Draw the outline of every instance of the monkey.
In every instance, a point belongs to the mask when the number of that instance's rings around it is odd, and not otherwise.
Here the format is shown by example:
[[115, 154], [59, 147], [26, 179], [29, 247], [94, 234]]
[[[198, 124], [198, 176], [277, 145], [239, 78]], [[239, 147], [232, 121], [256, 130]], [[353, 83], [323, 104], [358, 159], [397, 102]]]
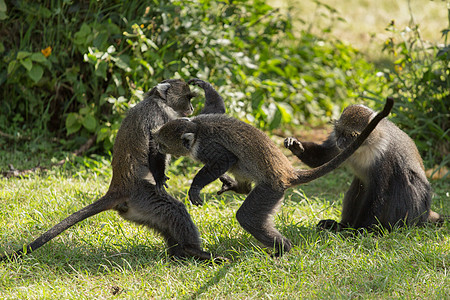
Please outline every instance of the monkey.
[[[170, 154], [176, 156], [188, 156], [204, 164], [202, 168], [194, 177], [188, 193], [190, 201], [196, 205], [201, 205], [200, 191], [208, 184], [220, 177], [228, 171], [234, 175], [233, 182], [223, 181], [224, 185], [220, 193], [228, 190], [248, 194], [245, 200], [236, 213], [236, 217], [241, 226], [266, 247], [273, 247], [275, 252], [274, 256], [278, 257], [289, 251], [292, 246], [290, 240], [285, 237], [275, 228], [271, 217], [280, 205], [286, 189], [319, 178], [337, 167], [357, 149], [381, 120], [388, 115], [393, 105], [393, 99], [388, 97], [384, 110], [376, 115], [354, 142], [342, 152], [329, 162], [317, 168], [310, 170], [295, 170], [288, 159], [268, 136], [262, 131], [244, 122], [225, 115], [200, 115], [190, 119], [186, 118], [173, 120], [168, 122], [155, 131], [153, 135], [161, 153]], [[255, 187], [251, 188], [251, 183], [255, 183]]]
[[[411, 226], [424, 224], [427, 220], [437, 222], [442, 220], [440, 215], [430, 210], [432, 192], [430, 184], [426, 177], [423, 162], [414, 141], [404, 132], [388, 119], [383, 119], [364, 142], [344, 164], [349, 167], [354, 176], [353, 180], [343, 199], [342, 215], [339, 223], [333, 220], [322, 220], [316, 225], [320, 229], [327, 229], [337, 231], [348, 229], [378, 231], [383, 228], [390, 231], [397, 226]], [[339, 119], [334, 122], [334, 129], [325, 141], [320, 144], [312, 142], [301, 142], [293, 137], [285, 138], [284, 146], [308, 166], [315, 168], [327, 163], [339, 154], [360, 135], [365, 126], [375, 117], [375, 111], [363, 105], [353, 105], [345, 108]]]
[[[109, 188], [106, 194], [91, 204], [74, 213], [53, 227], [26, 246], [25, 251], [20, 249], [12, 253], [8, 257], [18, 257], [36, 250], [70, 227], [87, 218], [107, 210], [116, 210], [121, 217], [132, 222], [149, 227], [162, 235], [168, 247], [168, 254], [172, 257], [178, 257], [183, 258], [191, 256], [201, 260], [222, 259], [202, 250], [198, 231], [183, 203], [177, 200], [166, 192], [164, 188], [167, 178], [165, 174], [165, 166], [168, 160], [168, 156], [157, 151], [152, 134], [152, 130], [175, 118], [189, 116], [194, 111], [190, 100], [197, 94], [191, 92], [188, 84], [179, 79], [163, 80], [146, 94], [144, 100], [129, 110], [118, 131], [113, 148], [112, 168], [113, 173]], [[199, 86], [205, 90], [205, 105], [202, 113], [225, 113], [225, 106], [221, 97], [214, 89], [211, 84], [199, 79], [192, 79], [187, 83]], [[0, 260], [6, 259], [9, 255], [4, 255]]]

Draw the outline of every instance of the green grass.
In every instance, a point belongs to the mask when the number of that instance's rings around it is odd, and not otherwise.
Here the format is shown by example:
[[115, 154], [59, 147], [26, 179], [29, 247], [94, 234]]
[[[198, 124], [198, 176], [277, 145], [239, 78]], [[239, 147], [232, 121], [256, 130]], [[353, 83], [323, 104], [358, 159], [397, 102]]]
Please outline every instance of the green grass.
[[[214, 193], [219, 187], [218, 183], [208, 187], [204, 194], [207, 202], [199, 208], [188, 204], [186, 196], [188, 185], [186, 178], [191, 178], [195, 168], [189, 168], [186, 177], [176, 174], [177, 170], [172, 167], [169, 176], [170, 192], [185, 202], [200, 231], [205, 249], [219, 255], [229, 257], [232, 261], [223, 265], [207, 264], [191, 260], [179, 262], [168, 259], [162, 238], [150, 231], [122, 220], [115, 212], [106, 212], [86, 220], [68, 230], [35, 252], [20, 260], [0, 263], [0, 299], [98, 299], [109, 298], [132, 299], [175, 298], [224, 299], [363, 298], [405, 298], [442, 299], [450, 296], [450, 223], [440, 227], [411, 228], [380, 236], [369, 235], [352, 237], [341, 234], [317, 232], [313, 227], [321, 218], [339, 218], [342, 195], [350, 180], [349, 173], [339, 170], [299, 189], [290, 190], [280, 211], [275, 218], [277, 226], [295, 245], [291, 252], [280, 259], [272, 259], [268, 254], [270, 250], [260, 248], [258, 242], [240, 227], [234, 216], [243, 198], [232, 194], [218, 197]], [[91, 202], [106, 191], [111, 176], [109, 162], [98, 163], [87, 158], [81, 165], [56, 168], [49, 172], [20, 179], [0, 179], [0, 251], [10, 251], [30, 241], [72, 212]], [[433, 182], [435, 193], [433, 208], [441, 212], [450, 212], [448, 191], [450, 187], [448, 180]]]

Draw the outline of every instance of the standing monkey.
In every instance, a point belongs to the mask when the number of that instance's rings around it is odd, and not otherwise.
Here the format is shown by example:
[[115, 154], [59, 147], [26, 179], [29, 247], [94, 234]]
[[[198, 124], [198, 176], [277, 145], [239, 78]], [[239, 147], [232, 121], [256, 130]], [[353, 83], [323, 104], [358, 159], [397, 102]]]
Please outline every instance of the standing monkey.
[[[202, 250], [199, 234], [184, 205], [166, 192], [164, 188], [166, 179], [165, 168], [167, 157], [157, 151], [151, 131], [178, 117], [184, 117], [192, 114], [193, 108], [190, 101], [195, 95], [184, 81], [176, 79], [162, 81], [147, 94], [145, 99], [129, 110], [119, 129], [114, 145], [112, 162], [113, 176], [107, 193], [98, 200], [74, 213], [53, 227], [26, 246], [26, 253], [36, 250], [65, 230], [86, 218], [107, 210], [114, 209], [125, 219], [152, 228], [163, 236], [169, 248], [169, 254], [178, 257], [192, 256], [201, 259], [212, 259], [213, 255]], [[195, 78], [188, 82], [204, 88], [206, 100], [203, 113], [225, 113], [223, 100], [209, 83]], [[25, 254], [21, 248], [10, 255], [19, 256]], [[0, 260], [5, 259], [4, 255]]]
[[[340, 223], [333, 220], [321, 220], [317, 226], [322, 229], [340, 230], [346, 228], [365, 228], [370, 229], [380, 225], [389, 230], [396, 226], [409, 225], [419, 225], [428, 220], [436, 222], [442, 220], [438, 214], [430, 210], [431, 198], [431, 187], [426, 177], [422, 160], [412, 139], [386, 118], [375, 129], [361, 146], [346, 162], [354, 176], [353, 181], [343, 200], [342, 219]], [[334, 124], [334, 130], [322, 144], [311, 142], [301, 142], [292, 137], [285, 139], [285, 146], [304, 163], [311, 167], [317, 167], [326, 163], [344, 150], [350, 143], [356, 139], [364, 128], [375, 115], [374, 111], [362, 105], [353, 105], [346, 108], [339, 119]]]
[[[242, 193], [249, 193], [242, 205], [236, 213], [236, 217], [242, 227], [250, 233], [265, 246], [275, 248], [275, 256], [280, 256], [291, 249], [291, 242], [274, 227], [272, 216], [280, 205], [287, 188], [311, 181], [329, 172], [337, 167], [357, 149], [380, 121], [389, 114], [394, 101], [389, 97], [383, 111], [376, 115], [354, 142], [332, 160], [320, 167], [310, 170], [295, 170], [286, 157], [266, 134], [252, 126], [236, 119], [222, 115], [202, 115], [189, 119], [179, 119], [168, 122], [156, 131], [153, 135], [161, 153], [171, 154], [177, 156], [189, 156], [203, 163], [203, 167], [194, 178], [189, 191], [189, 198], [192, 203], [198, 205], [203, 204], [199, 194], [203, 187], [220, 177], [224, 184], [220, 192], [231, 190]], [[224, 174], [228, 171], [235, 175], [236, 182], [227, 176], [227, 180], [223, 180]], [[252, 181], [256, 185], [251, 189]]]

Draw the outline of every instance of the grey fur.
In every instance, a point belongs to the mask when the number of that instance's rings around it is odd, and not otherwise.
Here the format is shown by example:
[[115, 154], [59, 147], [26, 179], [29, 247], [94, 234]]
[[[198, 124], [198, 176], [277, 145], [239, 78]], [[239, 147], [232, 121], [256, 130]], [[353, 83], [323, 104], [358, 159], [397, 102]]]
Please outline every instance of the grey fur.
[[[388, 115], [393, 104], [393, 99], [388, 99], [385, 109], [375, 117], [354, 142], [331, 161], [318, 168], [311, 170], [295, 170], [281, 151], [266, 134], [250, 125], [236, 119], [222, 115], [201, 115], [188, 120], [174, 120], [167, 123], [154, 133], [154, 137], [162, 153], [171, 154], [178, 156], [189, 156], [203, 163], [203, 167], [194, 178], [189, 193], [190, 201], [197, 205], [203, 204], [199, 194], [203, 187], [220, 177], [224, 185], [220, 192], [231, 190], [248, 195], [244, 202], [237, 212], [236, 216], [241, 226], [249, 232], [266, 247], [274, 247], [276, 251], [275, 255], [279, 256], [291, 249], [291, 242], [286, 238], [274, 227], [272, 216], [280, 205], [286, 189], [293, 186], [308, 182], [326, 174], [337, 167], [359, 147], [382, 118]], [[224, 174], [228, 171], [235, 175], [235, 180]], [[251, 188], [251, 182], [255, 183], [255, 188]]]
[[[396, 226], [423, 224], [428, 219], [436, 218], [436, 213], [430, 211], [431, 197], [431, 187], [426, 177], [422, 160], [412, 139], [389, 120], [384, 119], [380, 123], [363, 144], [345, 163], [354, 175], [353, 181], [343, 200], [342, 219], [340, 224], [333, 220], [323, 220], [318, 224], [318, 228], [337, 230], [348, 228], [358, 229], [363, 228], [372, 229], [380, 225], [389, 230]], [[311, 167], [317, 167], [325, 163], [337, 155], [358, 136], [361, 131], [375, 115], [374, 111], [362, 105], [354, 105], [346, 108], [339, 119], [335, 123], [334, 130], [322, 144], [311, 142], [301, 142], [292, 137], [285, 140], [285, 146], [302, 161]]]
[[[173, 79], [161, 82], [146, 95], [145, 99], [129, 110], [119, 129], [114, 145], [112, 162], [113, 176], [107, 193], [95, 202], [74, 213], [50, 229], [28, 245], [25, 253], [21, 248], [10, 255], [17, 257], [36, 250], [65, 230], [79, 222], [89, 217], [106, 210], [114, 209], [125, 219], [146, 226], [160, 233], [166, 241], [169, 248], [169, 254], [178, 257], [193, 256], [200, 259], [212, 259], [213, 255], [202, 250], [199, 234], [184, 205], [166, 192], [164, 188], [166, 179], [165, 174], [165, 168], [168, 158], [164, 155], [158, 152], [152, 136], [152, 131], [174, 118], [190, 115], [193, 111], [190, 101], [195, 94], [191, 92], [188, 84], [181, 80]], [[206, 103], [224, 107], [224, 103], [218, 104], [213, 101], [223, 101], [211, 86], [200, 80], [194, 79], [194, 84], [206, 86], [209, 94], [213, 99], [206, 99]], [[218, 113], [223, 113], [219, 108]]]

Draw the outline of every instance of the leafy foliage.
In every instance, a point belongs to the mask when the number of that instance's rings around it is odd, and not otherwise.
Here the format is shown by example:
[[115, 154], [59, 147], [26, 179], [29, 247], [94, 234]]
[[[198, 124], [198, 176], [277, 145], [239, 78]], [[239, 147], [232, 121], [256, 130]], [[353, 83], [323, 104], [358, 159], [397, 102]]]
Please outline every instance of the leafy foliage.
[[65, 1], [49, 1], [31, 2], [22, 0], [7, 3], [7, 19], [0, 24], [0, 48], [3, 58], [0, 62], [0, 83], [3, 100], [0, 108], [6, 113], [0, 118], [0, 129], [8, 132], [33, 130], [38, 137], [49, 130], [70, 148], [85, 141], [89, 136], [96, 134], [99, 148], [106, 150], [110, 149], [122, 118], [127, 108], [143, 97], [144, 92], [163, 79], [173, 77], [189, 78], [198, 77], [214, 82], [226, 99], [229, 112], [264, 129], [273, 129], [290, 122], [296, 123], [315, 118], [338, 116], [341, 107], [373, 85], [373, 67], [361, 59], [355, 49], [331, 38], [323, 39], [305, 30], [295, 37], [289, 17], [270, 7], [264, 0], [223, 2], [203, 0], [197, 1], [130, 1], [126, 2], [96, 1], [71, 2]]
[[419, 25], [399, 31], [393, 21], [387, 28], [393, 36], [385, 42], [385, 50], [389, 51], [396, 58], [394, 70], [386, 70], [386, 77], [389, 90], [388, 92], [397, 98], [399, 103], [394, 122], [407, 132], [415, 141], [425, 161], [432, 166], [436, 164], [441, 166], [450, 165], [450, 47], [448, 38], [450, 30], [448, 28], [442, 31], [444, 45], [430, 45], [420, 37]]

